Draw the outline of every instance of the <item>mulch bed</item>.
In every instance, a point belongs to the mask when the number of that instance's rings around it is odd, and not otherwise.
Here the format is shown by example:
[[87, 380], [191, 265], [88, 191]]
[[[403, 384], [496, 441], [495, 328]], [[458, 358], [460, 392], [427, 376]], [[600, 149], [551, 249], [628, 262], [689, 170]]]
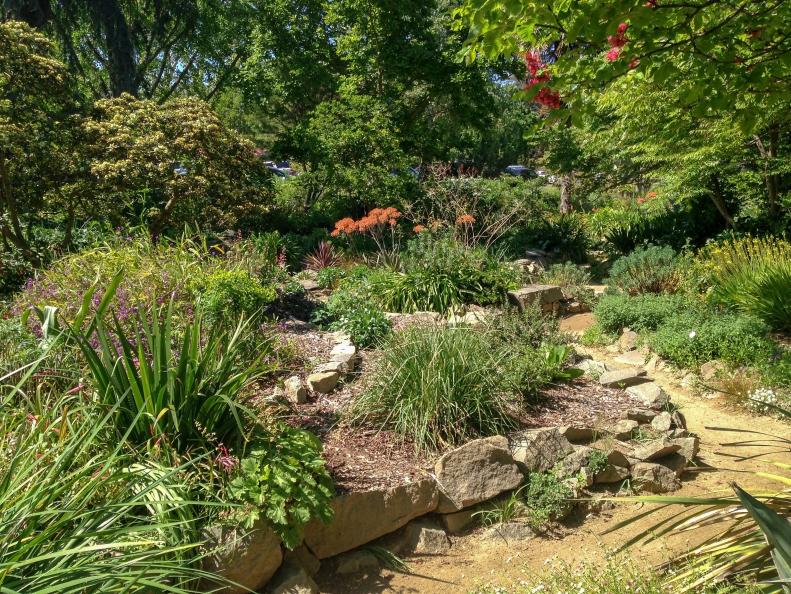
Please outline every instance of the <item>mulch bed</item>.
[[[330, 394], [313, 394], [305, 405], [292, 405], [284, 411], [289, 424], [311, 430], [320, 438], [324, 447], [324, 455], [339, 492], [360, 491], [389, 488], [417, 479], [429, 472], [439, 454], [427, 458], [415, 454], [413, 445], [392, 432], [359, 426], [349, 426], [341, 421], [340, 410], [365, 388], [365, 374], [379, 354], [375, 351], [361, 351], [356, 372], [350, 376]], [[527, 407], [517, 418], [526, 428], [575, 424], [601, 427], [619, 420], [625, 410], [636, 407], [638, 403], [622, 390], [605, 388], [594, 380], [582, 377], [572, 382], [550, 386], [544, 390], [538, 402]], [[292, 318], [281, 322], [277, 328], [278, 341], [301, 354], [292, 364], [297, 368], [287, 372], [306, 375], [317, 365], [327, 360], [333, 344], [329, 337], [309, 324]], [[282, 375], [261, 386], [262, 395], [269, 395]]]

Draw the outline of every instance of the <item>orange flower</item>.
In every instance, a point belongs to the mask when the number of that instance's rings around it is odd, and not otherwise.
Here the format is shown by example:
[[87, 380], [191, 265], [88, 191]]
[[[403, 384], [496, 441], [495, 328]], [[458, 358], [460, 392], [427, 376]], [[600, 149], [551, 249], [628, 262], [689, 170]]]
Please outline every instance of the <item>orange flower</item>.
[[472, 215], [464, 214], [459, 216], [456, 220], [456, 225], [470, 225], [475, 223], [475, 219]]
[[352, 234], [356, 229], [357, 224], [355, 222], [351, 217], [346, 217], [336, 222], [335, 227], [339, 234], [340, 233]]
[[648, 199], [652, 199], [656, 197], [657, 197], [657, 193], [653, 191], [651, 191], [646, 194], [646, 198]]
[[424, 231], [425, 231], [425, 227], [422, 225], [418, 224], [413, 227], [413, 229], [414, 233], [418, 234]]
[[340, 230], [336, 228], [329, 234], [333, 237], [338, 237], [340, 233]]

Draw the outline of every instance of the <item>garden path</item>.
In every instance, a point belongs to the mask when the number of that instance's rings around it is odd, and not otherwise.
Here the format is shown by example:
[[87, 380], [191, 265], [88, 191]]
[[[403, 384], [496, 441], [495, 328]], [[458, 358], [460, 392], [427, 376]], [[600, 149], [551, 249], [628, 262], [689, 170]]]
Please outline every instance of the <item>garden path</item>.
[[[638, 505], [624, 502], [610, 512], [590, 517], [582, 524], [555, 538], [542, 537], [525, 541], [507, 542], [500, 538], [486, 538], [482, 530], [453, 539], [453, 546], [449, 554], [433, 557], [413, 557], [408, 560], [413, 574], [405, 574], [384, 570], [376, 574], [319, 578], [322, 592], [338, 594], [389, 593], [469, 593], [482, 584], [507, 585], [531, 575], [541, 574], [552, 559], [570, 562], [601, 560], [631, 537], [650, 529], [658, 520], [676, 513], [680, 508], [665, 508], [616, 532], [604, 533], [617, 523], [646, 509]], [[689, 429], [701, 437], [700, 467], [684, 475], [683, 487], [673, 495], [693, 495], [727, 490], [733, 480], [753, 492], [777, 489], [777, 484], [752, 474], [758, 471], [772, 472], [777, 470], [768, 461], [791, 463], [790, 451], [755, 458], [768, 450], [754, 445], [728, 448], [727, 443], [755, 439], [762, 437], [718, 431], [712, 427], [726, 427], [791, 437], [791, 425], [773, 418], [754, 416], [742, 410], [728, 407], [722, 400], [697, 396], [679, 384], [677, 376], [661, 371], [653, 374], [657, 382], [667, 391], [686, 417]], [[701, 530], [672, 536], [650, 543], [632, 547], [630, 551], [640, 562], [655, 563], [677, 556], [696, 544], [696, 539], [711, 535]], [[596, 359], [609, 361], [609, 354], [601, 350], [590, 352]], [[749, 458], [740, 461], [737, 456]]]

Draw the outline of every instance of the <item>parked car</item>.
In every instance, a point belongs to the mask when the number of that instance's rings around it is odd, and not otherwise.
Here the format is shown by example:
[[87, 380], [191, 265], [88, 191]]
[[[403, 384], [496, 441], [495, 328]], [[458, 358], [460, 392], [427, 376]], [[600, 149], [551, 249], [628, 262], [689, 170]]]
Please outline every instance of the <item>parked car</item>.
[[523, 165], [513, 164], [515, 165], [510, 165], [504, 168], [503, 173], [507, 175], [526, 178], [535, 176], [535, 173], [527, 167]]

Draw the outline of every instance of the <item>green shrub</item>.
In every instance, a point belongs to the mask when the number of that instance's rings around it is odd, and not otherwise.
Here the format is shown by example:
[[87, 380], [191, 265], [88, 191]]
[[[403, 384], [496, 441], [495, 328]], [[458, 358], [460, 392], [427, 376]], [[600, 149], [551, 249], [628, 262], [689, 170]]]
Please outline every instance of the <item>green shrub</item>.
[[455, 306], [472, 303], [486, 305], [501, 303], [505, 301], [507, 291], [516, 287], [518, 283], [518, 274], [515, 269], [502, 263], [495, 257], [482, 248], [467, 247], [446, 236], [434, 236], [428, 233], [422, 233], [409, 242], [401, 258], [403, 272], [377, 271], [367, 277], [368, 293], [384, 310], [396, 312], [435, 311], [443, 313]]
[[346, 277], [345, 271], [341, 268], [333, 266], [321, 268], [318, 272], [316, 279], [318, 286], [323, 289], [333, 289], [337, 287], [341, 280]]
[[563, 477], [559, 476], [556, 471], [541, 473], [534, 472], [528, 476], [526, 488], [524, 492], [524, 500], [528, 510], [528, 523], [537, 528], [541, 528], [551, 521], [562, 517], [570, 506], [569, 500], [574, 496], [571, 488]]
[[376, 346], [390, 333], [392, 326], [386, 315], [372, 302], [364, 291], [354, 282], [350, 282], [337, 289], [324, 306], [314, 311], [311, 320], [318, 325], [333, 331], [342, 331], [347, 333], [355, 345], [362, 347]]
[[244, 270], [221, 270], [210, 274], [198, 282], [195, 291], [199, 298], [200, 305], [208, 320], [213, 322], [221, 320], [227, 322], [237, 319], [242, 316], [251, 317], [261, 313], [264, 307], [278, 298], [274, 287], [262, 285], [260, 281]]
[[708, 246], [701, 251], [695, 262], [694, 272], [705, 278], [710, 287], [709, 296], [712, 301], [758, 317], [778, 330], [791, 330], [791, 243], [770, 237], [758, 239], [748, 237]]
[[593, 289], [588, 287], [591, 283], [591, 276], [589, 271], [570, 262], [552, 265], [549, 269], [539, 274], [538, 279], [541, 283], [560, 286], [563, 291], [565, 297], [573, 299], [586, 306], [592, 306], [596, 301]]
[[768, 336], [768, 327], [761, 321], [753, 317], [705, 309], [698, 311], [689, 311], [677, 313], [669, 318], [648, 338], [650, 346], [657, 354], [679, 366], [691, 368], [714, 359], [720, 359], [735, 365], [761, 364], [768, 362], [777, 348]]
[[604, 333], [619, 335], [625, 326], [637, 332], [642, 332], [655, 330], [667, 320], [679, 314], [681, 310], [698, 307], [693, 301], [677, 295], [659, 295], [647, 294], [634, 297], [622, 295], [603, 295], [594, 309], [597, 324]]
[[173, 303], [157, 312], [139, 316], [134, 335], [128, 335], [116, 319], [111, 331], [98, 316], [94, 322], [97, 345], [90, 330], [84, 332], [78, 327], [68, 327], [68, 334], [79, 346], [90, 370], [99, 401], [108, 407], [120, 400], [124, 405], [114, 410], [113, 419], [117, 433], [140, 445], [163, 441], [182, 454], [195, 447], [212, 447], [217, 440], [230, 448], [240, 447], [246, 439], [247, 425], [251, 415], [244, 406], [244, 390], [272, 367], [261, 363], [272, 350], [267, 342], [260, 342], [252, 362], [248, 361], [247, 345], [243, 340], [245, 333], [250, 331], [249, 321], [241, 322], [234, 331], [219, 330], [216, 326], [206, 334], [200, 314], [185, 324], [179, 347], [173, 333]]
[[92, 405], [82, 395], [62, 396], [39, 410], [8, 406], [7, 394], [0, 401], [8, 412], [0, 416], [0, 434], [4, 436], [0, 459], [0, 572], [4, 592], [56, 592], [65, 594], [149, 592], [192, 593], [199, 578], [222, 583], [222, 579], [200, 571], [197, 563], [202, 511], [189, 492], [189, 481], [199, 462], [186, 460], [172, 469], [157, 462], [156, 451], [142, 451], [117, 435], [112, 424], [113, 412], [125, 404], [113, 401], [107, 410]]
[[413, 442], [417, 451], [432, 451], [459, 444], [472, 438], [499, 434], [514, 427], [515, 423], [508, 413], [508, 404], [501, 393], [497, 371], [499, 363], [484, 335], [467, 328], [413, 327], [393, 335], [371, 373], [371, 385], [353, 403], [347, 414], [352, 423], [370, 423], [378, 427], [390, 429]]
[[615, 261], [611, 268], [608, 283], [631, 295], [637, 295], [647, 293], [673, 293], [678, 289], [681, 279], [678, 256], [671, 247], [650, 246], [645, 248], [638, 248], [630, 254], [622, 257]]
[[234, 510], [234, 514], [248, 530], [261, 517], [267, 518], [287, 548], [294, 549], [302, 540], [302, 528], [310, 520], [316, 517], [327, 523], [333, 517], [330, 503], [334, 495], [333, 484], [321, 454], [321, 444], [317, 438], [307, 431], [283, 425], [263, 435], [257, 435], [249, 451], [240, 462], [240, 470], [227, 488], [231, 501], [242, 504], [243, 508]]
[[571, 214], [554, 218], [545, 218], [535, 217], [521, 226], [506, 233], [497, 246], [502, 249], [512, 258], [522, 258], [528, 250], [540, 250], [552, 253], [562, 259], [578, 263], [582, 263], [586, 261], [591, 244], [584, 218], [578, 215]]

